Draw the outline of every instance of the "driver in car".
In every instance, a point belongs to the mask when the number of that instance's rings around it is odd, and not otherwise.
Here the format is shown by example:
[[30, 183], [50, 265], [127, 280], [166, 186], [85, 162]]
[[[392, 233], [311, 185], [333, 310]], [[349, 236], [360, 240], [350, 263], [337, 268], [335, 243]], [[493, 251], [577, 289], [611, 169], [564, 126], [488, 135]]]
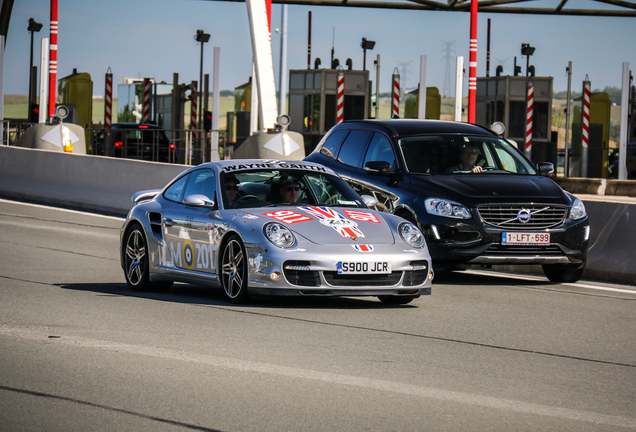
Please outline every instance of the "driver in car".
[[448, 173], [458, 172], [462, 172], [483, 173], [484, 171], [482, 167], [476, 164], [477, 159], [479, 154], [475, 145], [471, 143], [467, 143], [462, 149], [460, 153], [460, 163], [457, 165], [449, 167], [446, 171]]
[[294, 204], [298, 200], [300, 188], [296, 180], [292, 178], [289, 183], [284, 184], [280, 186], [279, 191], [281, 195], [282, 199], [282, 203]]

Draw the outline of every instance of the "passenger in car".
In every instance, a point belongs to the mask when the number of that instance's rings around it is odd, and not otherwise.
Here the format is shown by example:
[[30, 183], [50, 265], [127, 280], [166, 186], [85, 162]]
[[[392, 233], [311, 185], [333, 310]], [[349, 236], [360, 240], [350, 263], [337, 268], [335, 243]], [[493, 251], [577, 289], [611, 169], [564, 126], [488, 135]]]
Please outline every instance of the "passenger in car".
[[226, 208], [230, 208], [234, 206], [236, 201], [238, 197], [238, 189], [239, 191], [238, 183], [238, 179], [232, 174], [226, 174], [225, 177], [225, 200], [224, 200]]
[[482, 167], [476, 164], [479, 154], [479, 153], [475, 145], [471, 143], [467, 143], [461, 150], [459, 155], [460, 159], [460, 163], [457, 165], [449, 167], [446, 171], [448, 173], [458, 172], [462, 172], [483, 173], [484, 171]]

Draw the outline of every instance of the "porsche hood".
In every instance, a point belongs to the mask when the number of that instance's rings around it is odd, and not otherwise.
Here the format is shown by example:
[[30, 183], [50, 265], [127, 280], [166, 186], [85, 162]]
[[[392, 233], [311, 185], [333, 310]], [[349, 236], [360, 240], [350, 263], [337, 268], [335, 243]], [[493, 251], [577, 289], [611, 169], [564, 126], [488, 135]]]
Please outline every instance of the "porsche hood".
[[263, 218], [263, 224], [270, 222], [280, 222], [296, 234], [316, 244], [329, 245], [352, 244], [365, 245], [394, 244], [395, 240], [390, 227], [381, 213], [369, 209], [320, 207], [312, 206], [292, 206], [288, 207], [266, 208], [243, 210], [254, 217]]

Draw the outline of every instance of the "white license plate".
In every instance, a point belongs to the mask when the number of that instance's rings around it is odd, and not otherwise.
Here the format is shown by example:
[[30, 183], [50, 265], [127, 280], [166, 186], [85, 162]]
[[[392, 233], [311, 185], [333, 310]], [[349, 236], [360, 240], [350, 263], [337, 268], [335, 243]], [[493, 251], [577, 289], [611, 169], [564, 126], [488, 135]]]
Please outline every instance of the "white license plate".
[[512, 232], [503, 232], [502, 235], [502, 245], [550, 245], [550, 233], [534, 233]]
[[389, 263], [385, 262], [341, 262], [343, 261], [337, 263], [337, 270], [338, 274], [386, 274], [391, 273], [391, 267]]

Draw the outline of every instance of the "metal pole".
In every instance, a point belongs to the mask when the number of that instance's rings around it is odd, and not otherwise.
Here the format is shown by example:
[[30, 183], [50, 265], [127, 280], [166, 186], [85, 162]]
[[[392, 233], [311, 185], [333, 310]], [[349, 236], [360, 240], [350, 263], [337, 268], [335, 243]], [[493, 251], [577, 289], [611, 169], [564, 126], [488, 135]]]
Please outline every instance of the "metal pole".
[[622, 94], [621, 103], [620, 126], [619, 157], [619, 161], [618, 178], [621, 180], [627, 180], [627, 175], [626, 160], [627, 142], [629, 130], [628, 125], [628, 117], [630, 82], [630, 76], [629, 63], [624, 61], [622, 69]]
[[564, 176], [566, 179], [569, 175], [569, 144], [570, 122], [570, 114], [571, 92], [572, 61], [569, 61], [567, 69], [568, 78], [567, 91], [567, 95], [565, 117], [565, 143], [564, 166]]
[[279, 80], [279, 116], [286, 113], [287, 74], [287, 22], [288, 4], [283, 4], [282, 9], [281, 38], [280, 57]]
[[48, 118], [46, 106], [47, 108], [48, 82], [48, 72], [46, 66], [49, 61], [49, 38], [42, 38], [41, 42], [40, 79], [39, 115], [38, 123], [45, 123]]
[[486, 65], [486, 77], [489, 77], [490, 61], [490, 47], [491, 27], [491, 20], [492, 19], [488, 18], [487, 23], [487, 44]]
[[418, 115], [418, 119], [426, 119], [426, 74], [427, 56], [421, 54], [420, 61], [420, 83], [419, 92]]
[[211, 148], [211, 161], [217, 161], [221, 159], [218, 152], [219, 134], [220, 88], [220, 47], [214, 47], [213, 81], [213, 93], [212, 116]]
[[455, 96], [455, 100], [454, 121], [462, 121], [463, 92], [463, 80], [464, 56], [458, 56], [456, 62], [456, 77]]
[[311, 69], [311, 31], [312, 17], [312, 13], [310, 10], [308, 13], [308, 52], [307, 65], [307, 69]]
[[31, 105], [34, 101], [34, 96], [32, 91], [33, 83], [32, 85], [33, 71], [33, 53], [34, 35], [34, 31], [31, 31], [30, 50], [30, 56], [29, 79], [29, 93], [28, 100], [29, 108], [28, 106], [29, 113], [28, 117], [30, 118], [30, 114]]
[[50, 43], [49, 47], [50, 51], [49, 60], [49, 90], [48, 113], [49, 118], [54, 115], [56, 101], [57, 67], [58, 35], [58, 0], [51, 0], [50, 5]]
[[380, 82], [380, 54], [377, 54], [376, 85], [376, 99], [375, 114], [375, 118], [378, 119], [379, 117], [380, 94], [379, 90], [380, 88], [379, 84]]
[[199, 92], [197, 96], [199, 101], [198, 114], [198, 119], [202, 127], [203, 124], [203, 97], [204, 92], [203, 83], [203, 63], [204, 43], [205, 42], [201, 41], [200, 66], [200, 75], [198, 83], [201, 87]]

